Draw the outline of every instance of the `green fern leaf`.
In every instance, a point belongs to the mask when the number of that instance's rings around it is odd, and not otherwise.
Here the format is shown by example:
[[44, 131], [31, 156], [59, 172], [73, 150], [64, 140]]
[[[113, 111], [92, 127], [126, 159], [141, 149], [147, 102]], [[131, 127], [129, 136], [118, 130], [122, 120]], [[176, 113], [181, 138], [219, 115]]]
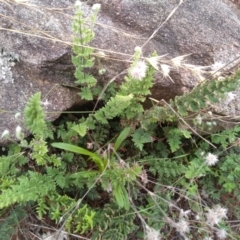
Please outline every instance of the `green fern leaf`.
[[81, 124], [75, 125], [73, 126], [72, 129], [77, 132], [81, 137], [82, 135], [82, 137], [86, 135], [87, 131], [87, 123], [85, 122], [83, 123], [79, 123]]
[[143, 149], [144, 143], [148, 143], [152, 142], [151, 135], [143, 130], [144, 129], [138, 129], [131, 135], [135, 146], [141, 150]]
[[45, 116], [44, 111], [41, 105], [41, 92], [34, 94], [29, 100], [24, 110], [24, 116], [25, 120], [24, 121], [27, 128], [31, 133], [35, 135], [40, 137], [44, 137], [44, 132], [48, 131], [47, 130], [47, 126], [45, 120]]
[[87, 100], [93, 100], [93, 96], [91, 91], [90, 88], [86, 87], [82, 87], [84, 88], [81, 88], [81, 92], [79, 93], [78, 93], [81, 98]]

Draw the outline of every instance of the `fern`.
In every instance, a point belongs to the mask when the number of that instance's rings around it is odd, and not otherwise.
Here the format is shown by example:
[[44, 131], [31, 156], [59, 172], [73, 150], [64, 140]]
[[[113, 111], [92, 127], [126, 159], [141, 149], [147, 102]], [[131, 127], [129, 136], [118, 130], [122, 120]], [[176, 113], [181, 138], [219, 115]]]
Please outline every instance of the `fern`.
[[240, 178], [240, 170], [239, 163], [240, 165], [239, 155], [238, 153], [234, 153], [232, 149], [224, 159], [222, 159], [222, 163], [220, 167], [221, 173], [221, 174], [219, 177], [218, 183], [222, 185], [226, 192], [231, 192], [235, 189], [237, 188], [240, 190], [238, 186], [239, 186]]
[[[170, 180], [179, 177], [185, 173], [186, 171], [186, 167], [178, 160], [165, 159], [155, 158], [150, 159], [152, 160], [148, 160], [151, 164], [151, 166], [149, 170], [155, 175], [158, 174], [159, 176], [160, 181], [163, 181], [163, 179], [169, 179]], [[166, 183], [165, 180], [164, 181], [164, 183]]]
[[[11, 144], [0, 157], [0, 207], [4, 210], [19, 204], [23, 207], [30, 204], [35, 207], [38, 217], [52, 220], [57, 223], [64, 221], [64, 226], [70, 233], [83, 234], [94, 239], [111, 239], [128, 240], [131, 233], [135, 239], [138, 227], [140, 236], [139, 218], [144, 228], [150, 227], [166, 232], [168, 216], [178, 223], [182, 214], [177, 212], [186, 206], [194, 212], [203, 211], [201, 201], [196, 201], [200, 194], [199, 189], [204, 189], [213, 199], [220, 200], [222, 194], [230, 193], [235, 198], [240, 198], [239, 184], [240, 180], [239, 156], [239, 148], [236, 143], [240, 130], [239, 126], [211, 135], [211, 141], [219, 147], [215, 150], [209, 143], [196, 136], [192, 136], [191, 132], [176, 127], [179, 118], [185, 121], [195, 117], [212, 103], [218, 102], [220, 98], [224, 98], [227, 92], [235, 90], [239, 83], [240, 72], [231, 78], [207, 81], [200, 84], [189, 93], [177, 97], [169, 103], [152, 99], [152, 107], [147, 109], [146, 99], [154, 83], [155, 68], [151, 65], [151, 61], [143, 56], [140, 47], [136, 48], [132, 63], [122, 83], [116, 88], [113, 83], [103, 88], [97, 85], [97, 80], [90, 73], [90, 68], [94, 67], [93, 49], [89, 45], [94, 38], [93, 28], [96, 21], [98, 9], [93, 7], [92, 11], [86, 18], [78, 4], [72, 27], [74, 32], [72, 61], [76, 69], [75, 74], [76, 82], [81, 88], [80, 96], [84, 99], [91, 100], [97, 96], [101, 103], [90, 114], [78, 115], [71, 121], [72, 116], [63, 117], [58, 126], [53, 127], [45, 121], [45, 116], [41, 103], [41, 93], [36, 93], [27, 103], [24, 113], [26, 127], [33, 135], [30, 140], [22, 140], [20, 144]], [[205, 157], [210, 151], [220, 159], [214, 166], [207, 166]], [[140, 64], [144, 69], [140, 76], [133, 71]], [[199, 231], [189, 236], [203, 239], [203, 234]], [[154, 60], [160, 61], [160, 57], [154, 52], [152, 56]], [[170, 211], [169, 203], [174, 203], [175, 209]], [[195, 224], [189, 231], [199, 226], [193, 220], [190, 224]], [[169, 230], [169, 237], [173, 237], [173, 232]], [[220, 190], [219, 185], [224, 186]]]
[[74, 42], [73, 49], [74, 56], [72, 56], [72, 62], [76, 68], [75, 75], [76, 79], [76, 83], [82, 87], [81, 91], [79, 94], [82, 99], [91, 100], [93, 99], [93, 90], [92, 90], [95, 86], [97, 82], [96, 78], [86, 72], [87, 69], [93, 67], [94, 63], [94, 59], [92, 56], [93, 52], [93, 48], [87, 46], [94, 38], [94, 33], [93, 29], [99, 9], [93, 10], [90, 16], [90, 22], [88, 18], [84, 18], [83, 13], [81, 6], [76, 6], [76, 10], [75, 15], [73, 19], [72, 28], [74, 33], [73, 44]]
[[191, 91], [191, 92], [184, 95], [175, 97], [174, 101], [170, 101], [172, 107], [175, 107], [178, 111], [178, 113], [182, 116], [187, 116], [189, 111], [190, 112], [197, 112], [201, 109], [202, 109], [206, 108], [208, 103], [218, 103], [220, 98], [224, 98], [225, 97], [227, 92], [230, 92], [235, 90], [239, 86], [240, 78], [240, 71], [238, 71], [234, 76], [230, 78], [226, 78], [223, 80], [207, 80], [204, 82], [200, 84]]
[[41, 105], [41, 93], [36, 93], [30, 98], [24, 110], [24, 114], [25, 124], [28, 130], [33, 134], [39, 137], [44, 138], [45, 138], [47, 130], [47, 125], [45, 121], [45, 115], [43, 109]]
[[61, 170], [57, 168], [47, 167], [46, 166], [47, 176], [53, 180], [51, 181], [54, 181], [56, 185], [63, 189], [67, 187], [68, 185], [68, 177], [65, 172], [64, 170], [64, 172], [60, 171]]
[[14, 176], [18, 174], [19, 174], [20, 170], [18, 169], [20, 168], [25, 164], [27, 163], [27, 159], [24, 155], [23, 157], [23, 152], [21, 152], [21, 149], [19, 145], [15, 144], [10, 144], [9, 147], [8, 155], [6, 156], [2, 155], [0, 158], [0, 177]]
[[5, 189], [3, 189], [1, 194], [0, 197], [0, 208], [8, 207], [16, 203], [26, 203], [32, 201], [36, 201], [39, 197], [48, 195], [50, 191], [54, 191], [55, 189], [55, 185], [48, 176], [41, 175], [35, 172], [30, 172], [30, 171], [28, 172], [29, 176], [22, 176], [18, 178], [16, 183], [11, 185], [11, 188]]
[[133, 134], [130, 136], [132, 136], [132, 140], [135, 146], [141, 150], [143, 149], [143, 147], [144, 143], [148, 143], [152, 142], [152, 139], [150, 135], [142, 129], [139, 129], [135, 130]]
[[103, 124], [107, 124], [108, 123], [107, 119], [112, 119], [117, 116], [123, 113], [126, 108], [131, 104], [131, 100], [133, 99], [133, 95], [131, 94], [130, 94], [126, 96], [122, 95], [116, 95], [115, 97], [109, 98], [111, 99], [107, 102], [106, 106], [99, 110], [94, 114], [94, 116], [96, 119], [98, 121]]
[[[74, 221], [73, 223], [72, 221], [70, 225], [68, 221], [67, 224], [67, 226], [71, 225], [71, 229], [74, 225], [76, 225], [75, 228], [74, 233], [78, 233], [83, 234], [90, 230], [92, 230], [94, 226], [94, 218], [96, 213], [90, 209], [87, 205], [84, 205], [84, 206], [78, 209], [76, 213], [74, 213]], [[69, 231], [70, 231], [69, 227], [68, 230]]]
[[170, 129], [167, 127], [163, 128], [165, 134], [167, 138], [167, 140], [170, 146], [172, 152], [174, 152], [180, 148], [182, 142], [181, 139], [182, 137], [187, 138], [187, 139], [191, 137], [191, 132], [190, 132], [186, 130], [175, 128], [170, 128]]
[[105, 205], [104, 211], [100, 212], [100, 210], [96, 215], [96, 223], [95, 225], [96, 227], [92, 237], [90, 238], [93, 240], [105, 240], [112, 239], [114, 235], [114, 238], [114, 239], [119, 240], [127, 240], [129, 234], [134, 232], [138, 227], [134, 224], [135, 215], [136, 214], [127, 212], [124, 210], [119, 210], [116, 204], [112, 203]]
[[218, 133], [214, 133], [211, 135], [211, 139], [213, 143], [218, 144], [219, 144], [224, 148], [225, 148], [230, 144], [234, 143], [234, 142], [237, 138], [238, 135], [240, 131], [240, 127], [239, 126], [235, 126], [235, 127], [231, 129], [227, 129], [222, 131]]
[[47, 206], [46, 199], [43, 197], [42, 197], [38, 199], [37, 202], [36, 212], [37, 212], [39, 219], [42, 219], [45, 214], [46, 216], [47, 212], [48, 214], [49, 206]]

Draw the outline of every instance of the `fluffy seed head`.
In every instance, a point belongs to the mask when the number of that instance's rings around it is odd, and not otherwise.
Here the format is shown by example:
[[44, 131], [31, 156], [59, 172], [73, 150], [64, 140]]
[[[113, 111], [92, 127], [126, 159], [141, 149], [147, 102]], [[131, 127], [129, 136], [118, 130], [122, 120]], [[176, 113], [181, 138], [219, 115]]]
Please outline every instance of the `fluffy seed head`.
[[227, 235], [227, 234], [226, 230], [222, 229], [218, 229], [216, 232], [217, 237], [220, 239], [226, 239]]
[[82, 3], [78, 0], [77, 0], [74, 5], [76, 6], [74, 7], [81, 7], [82, 5]]
[[143, 61], [138, 61], [136, 65], [131, 68], [129, 72], [132, 78], [137, 80], [141, 80], [146, 76], [147, 66], [145, 62]]
[[227, 218], [227, 209], [223, 208], [219, 206], [215, 206], [214, 208], [208, 210], [208, 213], [206, 213], [207, 223], [209, 225], [212, 227], [219, 224], [223, 218]]
[[93, 5], [92, 8], [93, 11], [99, 11], [101, 7], [101, 6], [102, 5], [97, 3]]
[[159, 233], [159, 232], [152, 228], [147, 225], [146, 226], [146, 231], [145, 240], [160, 240], [161, 238], [160, 234]]
[[189, 232], [190, 231], [189, 224], [186, 220], [182, 219], [180, 219], [180, 221], [176, 223], [175, 222], [175, 227], [178, 232], [182, 235], [184, 235], [184, 234]]
[[216, 164], [218, 161], [219, 160], [217, 156], [211, 153], [208, 153], [206, 157], [205, 156], [206, 161], [205, 162], [208, 166], [212, 166]]

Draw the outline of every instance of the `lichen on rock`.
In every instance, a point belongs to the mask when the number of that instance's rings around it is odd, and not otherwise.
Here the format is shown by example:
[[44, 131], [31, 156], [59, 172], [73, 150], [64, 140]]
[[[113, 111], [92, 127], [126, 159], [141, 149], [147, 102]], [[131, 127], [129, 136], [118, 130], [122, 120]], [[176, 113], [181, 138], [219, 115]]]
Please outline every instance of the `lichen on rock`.
[[0, 84], [7, 83], [13, 83], [14, 81], [11, 69], [15, 64], [15, 61], [18, 60], [18, 55], [12, 54], [14, 53], [9, 53], [4, 49], [2, 48], [0, 51]]

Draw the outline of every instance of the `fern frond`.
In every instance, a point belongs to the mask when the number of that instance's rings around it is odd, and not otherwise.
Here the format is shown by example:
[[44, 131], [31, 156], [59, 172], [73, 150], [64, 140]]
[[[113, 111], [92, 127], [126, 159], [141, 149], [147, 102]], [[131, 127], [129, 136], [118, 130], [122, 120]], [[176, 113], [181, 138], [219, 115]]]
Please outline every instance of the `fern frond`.
[[11, 188], [7, 189], [3, 189], [0, 196], [0, 208], [8, 207], [16, 203], [26, 203], [30, 201], [34, 201], [38, 200], [39, 197], [48, 195], [50, 191], [54, 191], [55, 189], [55, 185], [52, 181], [48, 176], [39, 174], [36, 172], [32, 172], [28, 171], [29, 176], [21, 176], [18, 178], [16, 183], [11, 185]]
[[130, 94], [126, 96], [122, 95], [116, 95], [115, 97], [111, 97], [110, 99], [105, 106], [105, 107], [102, 108], [95, 113], [94, 116], [99, 122], [103, 124], [107, 124], [109, 122], [106, 120], [112, 119], [117, 116], [121, 115], [126, 108], [131, 104], [131, 100], [133, 99], [133, 94]]
[[179, 110], [178, 111], [181, 116], [187, 116], [189, 111], [190, 112], [197, 112], [201, 109], [205, 108], [210, 103], [218, 103], [222, 97], [223, 99], [226, 95], [226, 93], [236, 90], [238, 88], [240, 81], [240, 71], [238, 71], [234, 76], [220, 80], [214, 79], [216, 80], [207, 80], [200, 84], [196, 87], [189, 93], [187, 93], [182, 96], [176, 96], [175, 99], [170, 101], [172, 107], [174, 107]]
[[41, 92], [34, 94], [29, 100], [24, 110], [24, 118], [25, 124], [28, 130], [34, 135], [44, 138], [45, 136], [44, 132], [47, 132], [47, 125], [45, 121], [45, 116], [44, 111], [41, 105]]

